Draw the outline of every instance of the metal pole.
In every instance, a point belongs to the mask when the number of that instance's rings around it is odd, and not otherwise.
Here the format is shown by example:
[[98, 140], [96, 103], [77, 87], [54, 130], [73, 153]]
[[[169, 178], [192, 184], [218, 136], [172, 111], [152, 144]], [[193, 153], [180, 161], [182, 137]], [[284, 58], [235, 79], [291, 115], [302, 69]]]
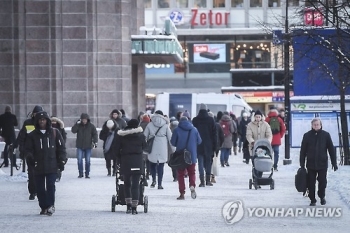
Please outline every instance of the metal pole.
[[286, 127], [285, 140], [285, 158], [282, 165], [286, 165], [291, 164], [290, 155], [290, 139], [289, 135], [290, 123], [290, 75], [289, 60], [289, 56], [290, 38], [288, 30], [288, 7], [289, 3], [288, 0], [286, 0], [286, 4], [285, 11], [286, 9], [285, 20], [285, 27], [284, 48], [284, 66], [285, 84], [284, 82], [285, 88], [284, 93], [285, 101], [284, 99], [285, 107], [285, 123]]

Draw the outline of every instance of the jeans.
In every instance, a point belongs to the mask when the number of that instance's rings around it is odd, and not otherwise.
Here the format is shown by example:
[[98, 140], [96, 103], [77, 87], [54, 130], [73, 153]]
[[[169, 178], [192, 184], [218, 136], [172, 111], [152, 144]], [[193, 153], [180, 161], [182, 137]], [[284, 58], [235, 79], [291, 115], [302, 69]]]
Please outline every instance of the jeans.
[[[198, 164], [198, 168], [200, 176], [200, 177], [204, 177], [204, 175], [210, 176], [211, 174], [212, 156], [198, 155], [197, 154]], [[204, 174], [204, 170], [205, 172], [207, 174]]]
[[91, 149], [83, 149], [77, 148], [77, 163], [78, 165], [79, 175], [83, 175], [84, 168], [83, 167], [83, 158], [85, 158], [85, 175], [89, 175], [90, 171], [90, 163], [91, 153]]
[[36, 174], [35, 176], [37, 196], [41, 209], [46, 209], [50, 207], [50, 206], [54, 206], [55, 202], [55, 182], [57, 177], [57, 173], [50, 173], [48, 174]]
[[154, 163], [150, 162], [150, 168], [152, 177], [152, 181], [156, 181], [156, 176], [158, 173], [158, 186], [161, 186], [162, 184], [163, 175], [164, 171], [164, 163]]
[[274, 163], [273, 167], [276, 169], [278, 167], [279, 153], [279, 145], [272, 145], [272, 147], [274, 154]]
[[228, 162], [229, 157], [231, 149], [232, 148], [221, 148], [221, 152], [220, 159], [221, 164], [225, 164], [223, 163]]
[[182, 194], [186, 193], [185, 192], [185, 178], [186, 169], [188, 174], [189, 180], [189, 187], [191, 186], [196, 187], [195, 182], [196, 179], [195, 174], [195, 170], [196, 164], [191, 164], [191, 165], [184, 169], [181, 169], [177, 170], [178, 183], [179, 187], [179, 192]]

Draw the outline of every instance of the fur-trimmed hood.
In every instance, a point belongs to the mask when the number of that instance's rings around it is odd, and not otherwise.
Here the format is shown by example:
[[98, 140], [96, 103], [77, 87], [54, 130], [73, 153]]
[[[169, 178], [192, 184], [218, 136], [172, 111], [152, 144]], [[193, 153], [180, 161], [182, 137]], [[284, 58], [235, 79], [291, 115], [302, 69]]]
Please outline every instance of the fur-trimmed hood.
[[157, 127], [161, 127], [166, 124], [169, 124], [170, 123], [169, 119], [159, 114], [155, 114], [157, 113], [153, 114], [151, 118], [151, 122]]
[[60, 119], [56, 117], [51, 117], [51, 122], [54, 121], [58, 123], [59, 124], [61, 129], [65, 128], [64, 127], [64, 122]]
[[118, 133], [118, 135], [123, 136], [129, 135], [131, 134], [142, 133], [143, 131], [142, 127], [139, 126], [138, 128], [127, 129], [125, 130], [120, 130], [116, 133]]

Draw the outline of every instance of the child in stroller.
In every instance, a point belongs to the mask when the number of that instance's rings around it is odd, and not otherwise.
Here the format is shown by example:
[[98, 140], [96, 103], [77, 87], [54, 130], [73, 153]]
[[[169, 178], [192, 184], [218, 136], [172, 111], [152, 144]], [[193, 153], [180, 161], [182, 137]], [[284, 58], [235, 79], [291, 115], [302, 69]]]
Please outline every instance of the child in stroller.
[[[272, 179], [273, 173], [273, 167], [272, 150], [273, 152], [270, 142], [266, 139], [260, 139], [255, 142], [253, 149], [252, 164], [252, 179], [249, 180], [249, 189], [252, 189], [253, 184], [255, 189], [261, 188], [261, 185], [269, 185], [271, 190], [274, 189], [274, 180]], [[263, 176], [264, 172], [269, 173], [267, 176]]]

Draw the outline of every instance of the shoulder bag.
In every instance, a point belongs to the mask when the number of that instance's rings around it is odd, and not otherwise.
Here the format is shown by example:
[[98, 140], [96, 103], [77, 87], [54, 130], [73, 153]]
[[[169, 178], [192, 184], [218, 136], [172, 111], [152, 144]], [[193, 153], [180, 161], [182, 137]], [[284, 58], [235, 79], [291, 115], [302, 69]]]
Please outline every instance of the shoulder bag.
[[168, 164], [171, 168], [178, 169], [184, 169], [190, 165], [192, 164], [191, 153], [191, 152], [186, 149], [188, 145], [189, 138], [191, 130], [190, 130], [187, 137], [186, 144], [185, 148], [180, 150], [176, 150], [175, 152], [170, 155], [170, 158]]
[[149, 153], [151, 153], [152, 152], [153, 144], [155, 138], [157, 134], [162, 127], [163, 126], [159, 127], [154, 136], [153, 135], [149, 135], [147, 141], [147, 146], [144, 150], [144, 152]]

